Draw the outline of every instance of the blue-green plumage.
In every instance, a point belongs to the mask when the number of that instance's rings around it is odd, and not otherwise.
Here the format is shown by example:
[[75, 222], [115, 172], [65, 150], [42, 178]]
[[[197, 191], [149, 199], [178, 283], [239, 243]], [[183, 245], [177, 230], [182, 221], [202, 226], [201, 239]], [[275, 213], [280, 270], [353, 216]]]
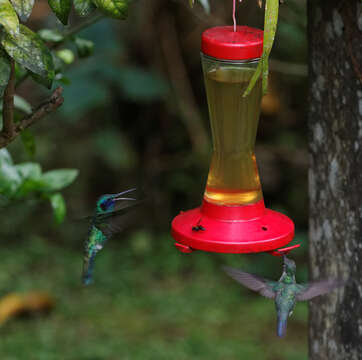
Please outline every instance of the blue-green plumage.
[[100, 229], [98, 229], [96, 225], [92, 224], [89, 231], [89, 235], [85, 243], [84, 256], [83, 279], [84, 285], [89, 285], [92, 281], [93, 270], [94, 266], [94, 262], [96, 254], [102, 249], [104, 245], [107, 240], [107, 238]]
[[96, 254], [103, 248], [106, 241], [115, 233], [121, 230], [121, 228], [118, 220], [134, 205], [138, 204], [138, 201], [134, 198], [122, 197], [127, 193], [135, 191], [135, 189], [131, 189], [120, 193], [102, 195], [97, 201], [94, 214], [91, 220], [88, 236], [85, 242], [84, 250], [83, 269], [83, 284], [87, 285], [91, 283], [93, 279], [93, 271]]
[[259, 276], [240, 271], [236, 269], [225, 267], [224, 270], [234, 279], [250, 289], [258, 292], [263, 296], [274, 299], [277, 313], [277, 335], [282, 338], [286, 333], [287, 321], [288, 317], [292, 314], [296, 301], [309, 300], [317, 296], [325, 294], [331, 291], [337, 287], [343, 285], [343, 281], [333, 280], [326, 280], [305, 284], [297, 284], [295, 278], [296, 266], [294, 261], [284, 256], [283, 272], [281, 277], [278, 282], [265, 279]]

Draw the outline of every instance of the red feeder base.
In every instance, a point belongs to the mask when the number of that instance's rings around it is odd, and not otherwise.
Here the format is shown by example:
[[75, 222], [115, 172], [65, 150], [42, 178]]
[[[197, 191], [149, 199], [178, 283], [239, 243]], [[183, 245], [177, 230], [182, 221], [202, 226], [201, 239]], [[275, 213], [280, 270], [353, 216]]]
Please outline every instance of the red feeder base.
[[280, 213], [265, 208], [263, 199], [254, 204], [239, 206], [225, 206], [213, 204], [204, 200], [201, 207], [181, 213], [173, 219], [171, 234], [176, 241], [175, 245], [181, 252], [188, 253], [194, 250], [199, 250], [222, 253], [245, 253], [268, 252], [279, 248], [291, 242], [294, 236], [294, 223], [286, 216]]

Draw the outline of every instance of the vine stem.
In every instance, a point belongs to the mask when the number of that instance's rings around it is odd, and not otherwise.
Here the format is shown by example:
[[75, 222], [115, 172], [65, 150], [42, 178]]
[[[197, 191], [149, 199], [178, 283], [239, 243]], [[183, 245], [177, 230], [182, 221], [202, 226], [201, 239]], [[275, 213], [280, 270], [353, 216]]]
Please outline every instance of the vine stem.
[[14, 104], [15, 82], [15, 63], [13, 59], [10, 59], [10, 69], [11, 69], [8, 83], [4, 92], [3, 101], [3, 109], [2, 113], [3, 117], [3, 127], [1, 132], [1, 136], [5, 138], [10, 138], [13, 136], [14, 128], [13, 120], [14, 108]]
[[75, 26], [71, 29], [70, 29], [63, 34], [63, 39], [62, 41], [55, 44], [54, 48], [57, 48], [74, 35], [78, 33], [84, 29], [92, 25], [102, 19], [105, 16], [102, 14], [98, 14], [94, 16]]

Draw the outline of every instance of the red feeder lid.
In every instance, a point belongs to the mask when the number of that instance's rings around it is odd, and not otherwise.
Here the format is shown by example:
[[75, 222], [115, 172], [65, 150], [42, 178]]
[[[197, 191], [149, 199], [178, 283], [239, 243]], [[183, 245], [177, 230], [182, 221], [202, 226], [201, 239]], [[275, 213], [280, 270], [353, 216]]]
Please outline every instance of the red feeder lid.
[[260, 58], [263, 51], [263, 31], [259, 29], [246, 26], [236, 26], [236, 33], [233, 26], [220, 26], [207, 29], [203, 32], [202, 37], [201, 51], [206, 55], [219, 59], [232, 60], [243, 60]]

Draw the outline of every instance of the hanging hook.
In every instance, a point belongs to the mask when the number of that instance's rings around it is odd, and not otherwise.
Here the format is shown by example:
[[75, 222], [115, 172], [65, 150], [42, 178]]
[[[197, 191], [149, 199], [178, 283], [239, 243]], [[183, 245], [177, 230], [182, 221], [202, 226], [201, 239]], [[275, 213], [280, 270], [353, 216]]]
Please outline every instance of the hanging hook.
[[[233, 17], [233, 22], [234, 32], [236, 32], [236, 0], [233, 0], [233, 14], [232, 19]], [[242, 1], [243, 0], [239, 0], [240, 4]]]
[[287, 254], [292, 250], [296, 248], [300, 247], [300, 244], [296, 244], [291, 246], [279, 249], [271, 250], [273, 251], [268, 251], [268, 253], [274, 256], [283, 256]]

